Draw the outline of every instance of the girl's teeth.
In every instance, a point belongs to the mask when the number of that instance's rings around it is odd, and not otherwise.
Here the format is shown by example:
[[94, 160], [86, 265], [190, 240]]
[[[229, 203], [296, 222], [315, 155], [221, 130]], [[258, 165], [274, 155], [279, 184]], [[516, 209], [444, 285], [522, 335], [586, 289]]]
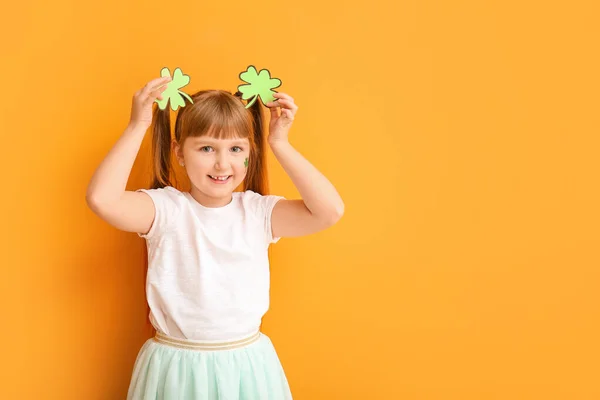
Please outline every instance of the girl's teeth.
[[223, 177], [219, 177], [211, 176], [211, 178], [218, 180], [223, 181], [228, 179], [228, 176]]

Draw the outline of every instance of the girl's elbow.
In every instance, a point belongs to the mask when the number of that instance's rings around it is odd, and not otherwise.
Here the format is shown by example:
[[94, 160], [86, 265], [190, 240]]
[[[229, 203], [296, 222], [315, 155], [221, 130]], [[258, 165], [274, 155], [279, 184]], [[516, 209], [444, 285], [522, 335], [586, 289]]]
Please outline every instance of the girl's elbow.
[[341, 219], [344, 214], [345, 207], [343, 202], [340, 202], [333, 210], [329, 215], [328, 221], [329, 225], [334, 225]]

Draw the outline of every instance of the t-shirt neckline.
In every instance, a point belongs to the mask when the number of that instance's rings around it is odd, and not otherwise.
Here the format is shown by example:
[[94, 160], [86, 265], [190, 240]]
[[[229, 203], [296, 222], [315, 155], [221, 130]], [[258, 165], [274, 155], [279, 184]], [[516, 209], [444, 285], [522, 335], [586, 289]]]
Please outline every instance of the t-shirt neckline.
[[227, 210], [233, 207], [235, 198], [238, 192], [232, 192], [232, 196], [231, 201], [227, 204], [223, 206], [217, 207], [209, 207], [205, 206], [200, 203], [193, 197], [189, 191], [186, 191], [185, 194], [189, 201], [193, 204], [198, 208], [204, 211], [209, 212], [218, 212]]

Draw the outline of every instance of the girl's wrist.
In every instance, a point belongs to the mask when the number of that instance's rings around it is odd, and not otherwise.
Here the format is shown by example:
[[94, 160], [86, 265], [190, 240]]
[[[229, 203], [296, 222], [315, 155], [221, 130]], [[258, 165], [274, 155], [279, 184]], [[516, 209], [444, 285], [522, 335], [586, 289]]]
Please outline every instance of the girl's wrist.
[[268, 140], [269, 145], [273, 148], [290, 145], [289, 140], [286, 138], [282, 139], [272, 139]]
[[146, 123], [142, 123], [135, 121], [130, 121], [126, 129], [127, 132], [141, 132], [145, 133], [149, 128], [151, 126]]

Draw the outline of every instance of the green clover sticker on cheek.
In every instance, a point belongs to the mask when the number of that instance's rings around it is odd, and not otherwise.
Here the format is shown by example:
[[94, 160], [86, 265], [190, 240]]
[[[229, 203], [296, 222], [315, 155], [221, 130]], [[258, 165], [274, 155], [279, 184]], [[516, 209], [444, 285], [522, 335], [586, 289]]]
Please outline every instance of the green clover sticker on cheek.
[[272, 93], [277, 93], [271, 89], [279, 87], [282, 83], [280, 79], [275, 78], [271, 78], [270, 72], [266, 69], [262, 69], [258, 74], [254, 66], [250, 65], [245, 72], [240, 73], [240, 79], [248, 84], [239, 85], [238, 89], [242, 94], [242, 100], [251, 100], [244, 108], [249, 108], [259, 98], [264, 105], [275, 100]]
[[244, 162], [245, 167], [247, 168], [248, 166], [248, 158], [246, 158]]
[[[167, 88], [162, 94], [163, 100], [155, 100], [158, 104], [159, 108], [162, 110], [166, 109], [168, 101], [170, 102], [171, 108], [174, 112], [180, 107], [185, 107], [185, 102], [184, 97], [192, 103], [193, 101], [190, 96], [180, 90], [178, 90], [190, 83], [190, 77], [183, 74], [180, 68], [175, 68], [173, 75], [173, 79], [167, 84]], [[161, 70], [161, 77], [165, 77], [170, 76], [170, 70], [166, 67]]]

